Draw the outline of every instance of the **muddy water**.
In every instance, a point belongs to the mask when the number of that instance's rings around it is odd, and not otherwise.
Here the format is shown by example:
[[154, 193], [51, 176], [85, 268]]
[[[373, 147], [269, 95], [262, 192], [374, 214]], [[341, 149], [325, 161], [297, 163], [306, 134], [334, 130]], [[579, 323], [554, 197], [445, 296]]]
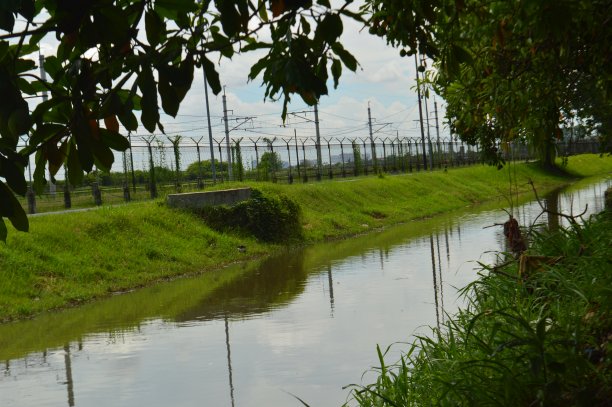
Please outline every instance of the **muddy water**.
[[[68, 311], [43, 316], [35, 320], [0, 326], [0, 406], [248, 406], [301, 406], [295, 395], [312, 406], [340, 406], [348, 397], [344, 385], [374, 380], [372, 373], [361, 374], [377, 362], [375, 345], [390, 346], [388, 360], [397, 360], [403, 345], [415, 333], [424, 333], [451, 314], [461, 302], [456, 290], [477, 277], [477, 261], [492, 262], [496, 251], [505, 250], [501, 227], [487, 227], [506, 220], [502, 201], [492, 206], [411, 223], [348, 240], [289, 251], [266, 261], [237, 266], [198, 278], [179, 280]], [[566, 192], [546, 197], [543, 202], [559, 211], [580, 213], [588, 203], [588, 213], [602, 210], [603, 192], [610, 181], [572, 187]], [[527, 225], [541, 213], [538, 204], [531, 202], [514, 210], [521, 224]], [[540, 216], [536, 222], [556, 226], [557, 220]], [[208, 289], [212, 278], [223, 284], [215, 291]]]

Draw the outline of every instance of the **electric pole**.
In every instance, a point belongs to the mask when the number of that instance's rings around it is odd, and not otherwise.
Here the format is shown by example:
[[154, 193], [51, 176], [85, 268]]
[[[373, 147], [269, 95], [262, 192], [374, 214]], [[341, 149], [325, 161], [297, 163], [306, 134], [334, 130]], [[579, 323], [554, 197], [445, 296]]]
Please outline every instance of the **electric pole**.
[[316, 135], [316, 139], [317, 161], [317, 170], [318, 172], [317, 177], [320, 179], [321, 170], [322, 162], [321, 147], [320, 136], [319, 126], [318, 111], [318, 99], [314, 106], [315, 123]]
[[421, 96], [418, 71], [418, 62], [417, 51], [414, 55], [416, 73], [417, 95], [418, 95], [419, 117], [422, 145], [423, 160], [424, 170], [428, 169], [427, 168], [427, 163], [425, 143], [424, 127], [423, 122], [423, 117], [421, 101]]
[[374, 171], [377, 172], [378, 170], [376, 152], [374, 140], [373, 138], [372, 123], [371, 115], [370, 102], [368, 102], [368, 117], [369, 133], [371, 145], [371, 150], [372, 160], [374, 167]]
[[438, 155], [440, 155], [440, 139], [439, 126], [438, 117], [437, 102], [434, 96], [434, 105], [435, 121], [437, 140], [437, 145]]
[[228, 167], [228, 175], [230, 181], [233, 177], [232, 170], [232, 164], [231, 151], [229, 133], [227, 113], [228, 112], [227, 108], [225, 90], [224, 86], [224, 93], [222, 97], [223, 107], [224, 118], [226, 138], [226, 155]]

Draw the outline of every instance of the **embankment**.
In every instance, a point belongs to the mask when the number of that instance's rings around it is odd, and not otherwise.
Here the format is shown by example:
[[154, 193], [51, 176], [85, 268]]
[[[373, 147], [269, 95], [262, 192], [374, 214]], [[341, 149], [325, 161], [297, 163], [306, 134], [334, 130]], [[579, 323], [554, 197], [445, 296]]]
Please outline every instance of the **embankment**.
[[[276, 250], [277, 245], [263, 243], [248, 235], [220, 233], [207, 227], [200, 218], [190, 213], [169, 209], [161, 200], [99, 209], [85, 212], [58, 214], [30, 218], [30, 232], [23, 234], [10, 229], [7, 243], [0, 246], [0, 321], [30, 317], [43, 311], [76, 305], [122, 291], [133, 289], [175, 277], [205, 272], [232, 263], [262, 257]], [[284, 185], [265, 183], [236, 184], [258, 189], [268, 194], [282, 194], [300, 204], [302, 215], [303, 243], [349, 237], [375, 229], [458, 209], [484, 202], [498, 201], [501, 207], [508, 207], [511, 200], [532, 198], [528, 180], [532, 179], [540, 193], [567, 183], [577, 176], [595, 176], [609, 173], [612, 166], [612, 157], [585, 155], [570, 158], [567, 170], [575, 176], [545, 173], [535, 164], [512, 164], [500, 171], [488, 166], [453, 169], [443, 172], [391, 175], [305, 184]], [[226, 183], [218, 188], [237, 186]]]

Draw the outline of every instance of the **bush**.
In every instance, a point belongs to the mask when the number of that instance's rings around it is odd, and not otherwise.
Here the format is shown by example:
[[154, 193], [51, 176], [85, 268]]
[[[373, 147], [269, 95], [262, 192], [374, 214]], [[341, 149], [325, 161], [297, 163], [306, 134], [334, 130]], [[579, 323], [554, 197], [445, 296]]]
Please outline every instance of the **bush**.
[[300, 218], [301, 210], [298, 204], [285, 196], [276, 196], [266, 195], [257, 190], [253, 190], [250, 199], [238, 203], [232, 206], [218, 206], [204, 208], [200, 213], [205, 222], [214, 229], [227, 232], [234, 231], [251, 235], [264, 242], [277, 242], [297, 240], [301, 239], [302, 233]]
[[379, 373], [378, 381], [368, 386], [352, 386], [353, 401], [360, 406], [601, 406], [609, 406], [612, 395], [610, 340], [612, 317], [609, 311], [612, 306], [610, 265], [611, 217], [609, 213], [603, 213], [585, 224], [538, 235], [533, 247], [541, 255], [559, 257], [560, 261], [552, 266], [543, 265], [529, 275], [519, 275], [516, 265], [485, 267], [480, 278], [464, 289], [469, 304], [440, 328], [434, 328], [431, 336], [418, 336], [398, 364], [386, 365], [383, 352], [379, 351], [381, 367], [375, 370]]

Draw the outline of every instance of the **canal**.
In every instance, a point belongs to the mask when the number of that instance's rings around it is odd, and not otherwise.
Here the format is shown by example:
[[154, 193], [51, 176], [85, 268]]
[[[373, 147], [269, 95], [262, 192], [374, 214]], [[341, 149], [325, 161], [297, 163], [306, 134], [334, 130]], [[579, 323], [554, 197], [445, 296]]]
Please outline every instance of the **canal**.
[[[366, 371], [377, 364], [376, 344], [388, 350], [387, 359], [394, 363], [415, 333], [429, 333], [429, 327], [441, 323], [462, 304], [456, 290], [477, 278], [478, 262], [493, 262], [505, 243], [501, 227], [495, 225], [507, 220], [505, 200], [491, 205], [406, 224], [343, 241], [327, 243], [286, 252], [267, 260], [238, 265], [207, 275], [224, 283], [217, 290], [209, 291], [205, 277], [180, 279], [62, 312], [46, 314], [39, 318], [0, 326], [0, 406], [205, 406], [301, 406], [296, 396], [312, 406], [340, 406], [349, 396], [343, 386], [354, 383], [370, 383], [376, 376]], [[603, 210], [603, 191], [611, 184], [610, 180], [572, 186], [543, 199], [549, 206], [565, 213], [580, 213], [588, 205], [588, 214]], [[542, 215], [538, 203], [530, 202], [513, 209], [521, 225], [529, 225], [536, 217], [538, 223], [553, 225], [557, 222]]]

